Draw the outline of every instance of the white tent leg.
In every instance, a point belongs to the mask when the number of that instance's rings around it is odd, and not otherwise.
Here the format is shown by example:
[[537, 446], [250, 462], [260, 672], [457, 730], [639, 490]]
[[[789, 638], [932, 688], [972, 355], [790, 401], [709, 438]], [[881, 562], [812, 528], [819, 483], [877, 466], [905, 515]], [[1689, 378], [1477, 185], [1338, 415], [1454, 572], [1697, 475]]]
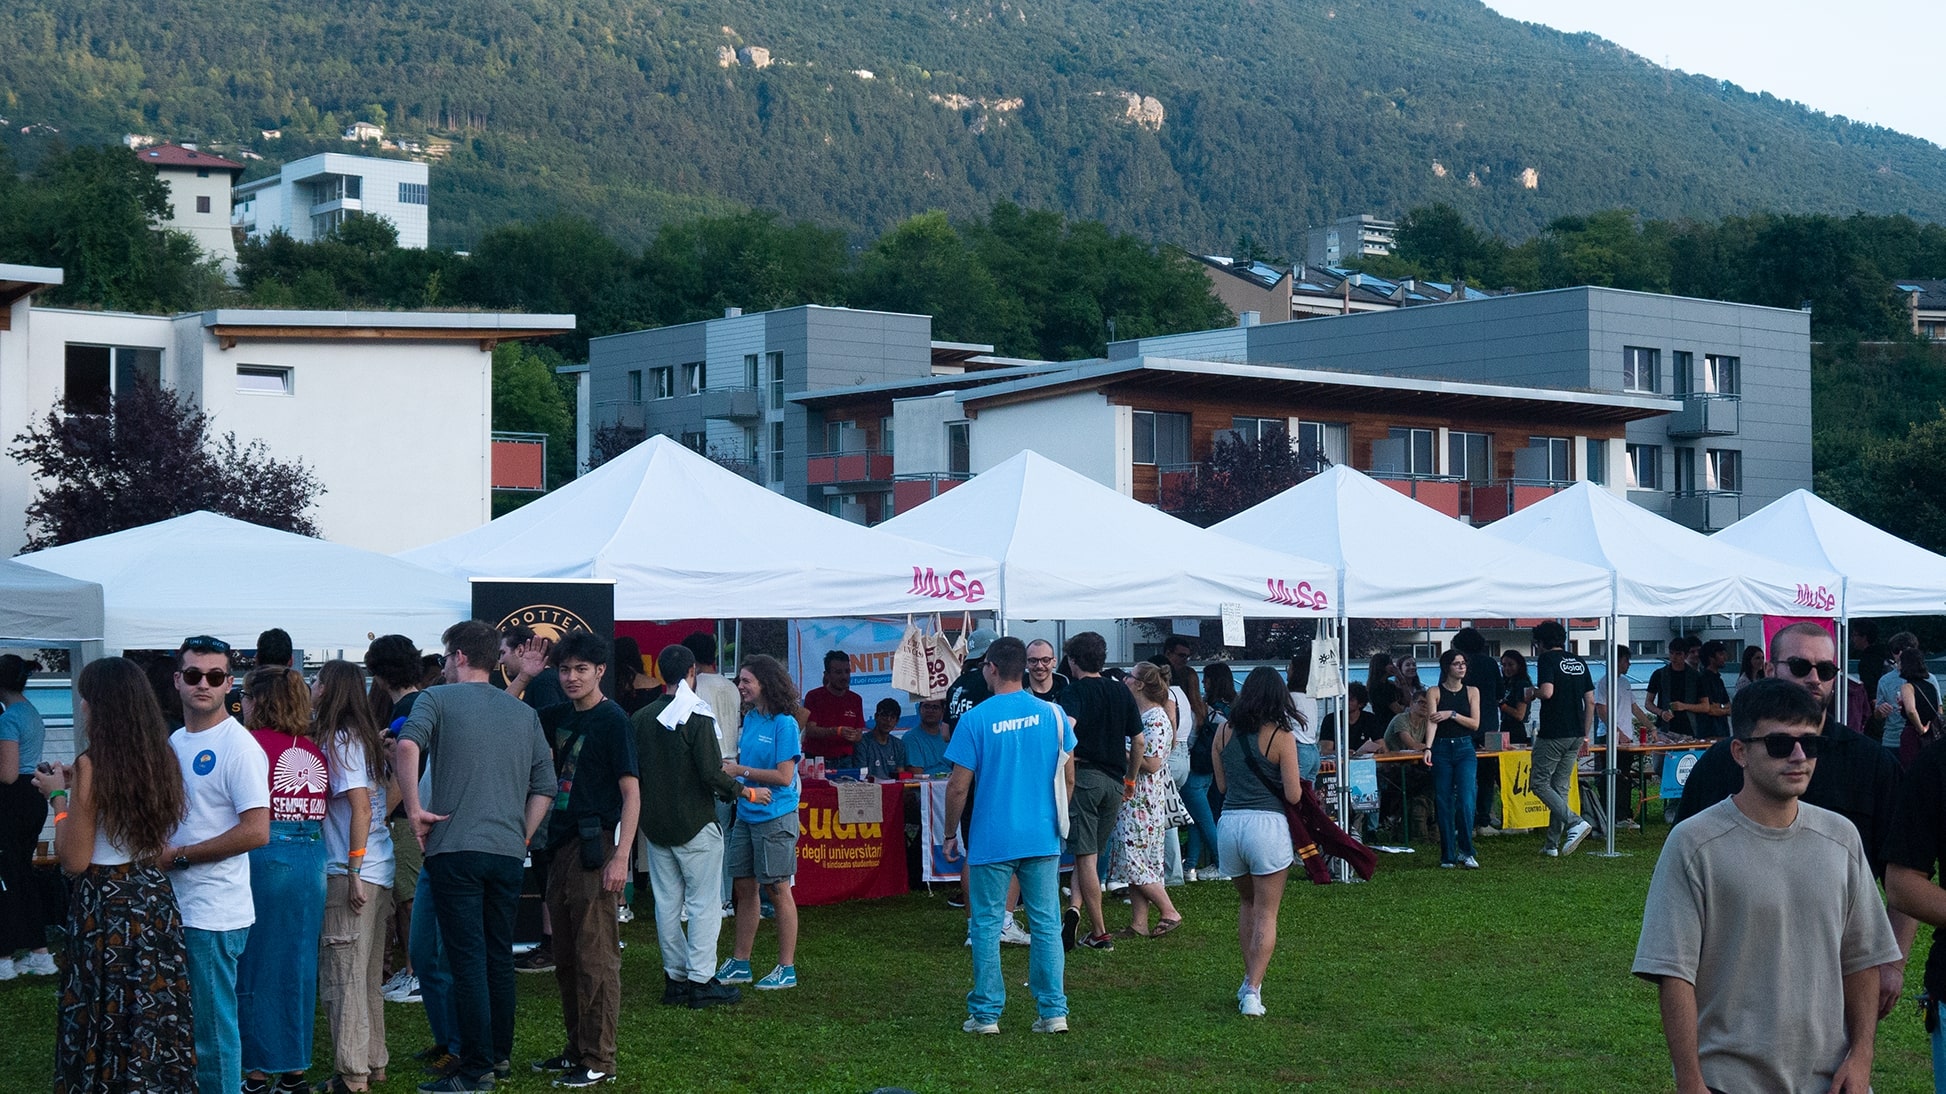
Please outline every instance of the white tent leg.
[[1606, 668], [1608, 722], [1605, 755], [1605, 851], [1594, 853], [1596, 857], [1615, 858], [1625, 856], [1615, 850], [1618, 790], [1619, 720], [1624, 717], [1632, 719], [1632, 710], [1622, 711], [1619, 699], [1620, 692], [1618, 644], [1619, 616], [1612, 613], [1607, 622], [1608, 634]]

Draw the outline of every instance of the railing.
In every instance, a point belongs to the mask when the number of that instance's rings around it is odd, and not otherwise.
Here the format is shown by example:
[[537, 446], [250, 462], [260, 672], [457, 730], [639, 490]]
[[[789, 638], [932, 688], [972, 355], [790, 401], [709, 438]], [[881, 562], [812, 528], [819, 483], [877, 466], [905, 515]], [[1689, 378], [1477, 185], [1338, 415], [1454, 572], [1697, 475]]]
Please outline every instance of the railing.
[[870, 448], [852, 451], [812, 454], [807, 457], [807, 482], [812, 485], [843, 483], [884, 482], [893, 480], [893, 455]]
[[1404, 472], [1373, 470], [1367, 473], [1384, 484], [1446, 515], [1456, 518], [1464, 517], [1467, 481], [1456, 476], [1418, 475]]
[[1740, 519], [1741, 497], [1739, 492], [1715, 490], [1672, 491], [1669, 518], [1677, 523], [1697, 531], [1708, 533], [1723, 529]]
[[761, 417], [762, 409], [759, 392], [755, 388], [735, 387], [731, 388], [708, 388], [694, 393], [684, 392], [660, 398], [600, 400], [595, 405], [601, 419], [633, 428], [646, 428], [650, 406], [663, 407], [666, 412], [679, 414], [686, 422], [701, 419], [753, 419]]
[[893, 488], [894, 514], [902, 514], [970, 479], [971, 475], [965, 472], [920, 472], [894, 475]]
[[1669, 416], [1667, 430], [1671, 437], [1691, 437], [1732, 435], [1740, 432], [1740, 395], [1704, 392], [1682, 394], [1683, 408]]
[[1465, 511], [1475, 525], [1482, 525], [1509, 515], [1547, 498], [1572, 485], [1569, 481], [1513, 479], [1470, 484]]

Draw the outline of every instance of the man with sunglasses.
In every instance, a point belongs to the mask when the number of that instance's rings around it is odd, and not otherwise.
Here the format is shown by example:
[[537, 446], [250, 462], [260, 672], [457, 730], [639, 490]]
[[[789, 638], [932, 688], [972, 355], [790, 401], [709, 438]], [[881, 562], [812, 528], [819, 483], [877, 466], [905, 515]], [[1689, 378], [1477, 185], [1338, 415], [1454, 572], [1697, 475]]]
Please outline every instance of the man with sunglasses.
[[1869, 1091], [1881, 967], [1898, 961], [1901, 950], [1887, 920], [1858, 831], [1841, 816], [1801, 800], [1823, 765], [1830, 737], [1820, 729], [1825, 714], [1812, 694], [1783, 680], [1767, 679], [1739, 689], [1731, 708], [1733, 738], [1724, 745], [1744, 777], [1735, 795], [1687, 818], [1673, 830], [1655, 867], [1632, 972], [1658, 985], [1662, 1025], [1679, 1093], [1747, 1091], [1865, 1094]]
[[174, 682], [183, 708], [184, 726], [171, 734], [171, 745], [179, 761], [188, 805], [186, 815], [159, 858], [169, 872], [183, 922], [194, 1011], [198, 1086], [202, 1094], [234, 1094], [242, 1084], [240, 1036], [237, 1023], [237, 965], [255, 919], [247, 852], [269, 843], [270, 778], [267, 754], [224, 706], [231, 674], [229, 644], [204, 634], [185, 640], [178, 651]]
[[[1845, 816], [1856, 827], [1874, 876], [1884, 878], [1885, 858], [1899, 792], [1900, 769], [1896, 759], [1874, 741], [1836, 720], [1832, 706], [1840, 670], [1835, 658], [1834, 638], [1817, 622], [1799, 622], [1783, 628], [1772, 639], [1767, 676], [1796, 685], [1811, 695], [1822, 716], [1818, 760], [1801, 795], [1804, 802]], [[1686, 820], [1736, 793], [1744, 785], [1745, 773], [1731, 756], [1731, 741], [1718, 741], [1698, 760], [1691, 772], [1681, 799], [1680, 816]], [[1904, 957], [1880, 968], [1880, 1018], [1890, 1013], [1903, 989]], [[1890, 920], [1902, 953], [1909, 955], [1917, 923], [1900, 912], [1890, 912]]]

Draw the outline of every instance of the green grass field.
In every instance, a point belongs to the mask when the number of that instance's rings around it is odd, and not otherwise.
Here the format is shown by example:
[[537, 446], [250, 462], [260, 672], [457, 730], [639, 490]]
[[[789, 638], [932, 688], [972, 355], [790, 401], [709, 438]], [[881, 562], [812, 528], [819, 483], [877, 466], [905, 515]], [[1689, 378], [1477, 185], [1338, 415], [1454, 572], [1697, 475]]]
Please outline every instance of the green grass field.
[[[1670, 1087], [1653, 988], [1629, 975], [1644, 896], [1664, 830], [1659, 824], [1619, 842], [1630, 857], [1543, 859], [1537, 835], [1479, 840], [1482, 871], [1439, 871], [1436, 851], [1381, 856], [1379, 875], [1362, 885], [1293, 886], [1285, 900], [1278, 954], [1264, 992], [1269, 1017], [1247, 1021], [1236, 1014], [1235, 894], [1225, 883], [1199, 883], [1173, 890], [1186, 925], [1166, 939], [1121, 941], [1112, 955], [1076, 950], [1066, 967], [1074, 1033], [1063, 1038], [1031, 1035], [1025, 947], [1004, 947], [1010, 997], [1001, 1037], [972, 1037], [959, 1032], [970, 975], [962, 917], [937, 894], [804, 910], [798, 965], [802, 987], [781, 994], [748, 992], [741, 1006], [697, 1013], [657, 1006], [662, 981], [650, 915], [627, 925], [619, 1082], [601, 1089], [859, 1091], [898, 1085], [919, 1091], [1142, 1090], [1655, 1091]], [[51, 1072], [54, 998], [47, 979], [0, 983], [0, 1092], [46, 1090]], [[1874, 1083], [1880, 1094], [1931, 1090], [1925, 1035], [1909, 998], [1880, 1028]], [[560, 1049], [559, 1011], [553, 976], [522, 975], [513, 1090], [547, 1089], [526, 1064]], [[428, 1041], [421, 1008], [388, 1004], [389, 1044], [401, 1062], [382, 1091], [410, 1091], [420, 1079], [404, 1059]], [[759, 976], [775, 961], [775, 940], [767, 924], [752, 959]], [[328, 1075], [328, 1031], [319, 1021], [316, 1080]], [[1127, 907], [1111, 901], [1110, 929], [1127, 924]], [[1907, 996], [1917, 995], [1920, 962], [1914, 961]]]

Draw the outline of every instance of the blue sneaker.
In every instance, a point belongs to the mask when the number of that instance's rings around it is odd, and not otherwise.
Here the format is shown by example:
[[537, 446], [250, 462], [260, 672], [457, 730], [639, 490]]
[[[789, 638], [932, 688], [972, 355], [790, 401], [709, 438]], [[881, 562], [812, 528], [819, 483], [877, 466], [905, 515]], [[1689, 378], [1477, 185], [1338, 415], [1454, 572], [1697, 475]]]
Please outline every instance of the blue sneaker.
[[[798, 984], [794, 966], [779, 965], [754, 985], [757, 990], [778, 990], [795, 988]], [[745, 975], [748, 975], [746, 966]]]
[[715, 979], [721, 984], [746, 984], [752, 982], [752, 971], [748, 960], [726, 959], [715, 975]]

